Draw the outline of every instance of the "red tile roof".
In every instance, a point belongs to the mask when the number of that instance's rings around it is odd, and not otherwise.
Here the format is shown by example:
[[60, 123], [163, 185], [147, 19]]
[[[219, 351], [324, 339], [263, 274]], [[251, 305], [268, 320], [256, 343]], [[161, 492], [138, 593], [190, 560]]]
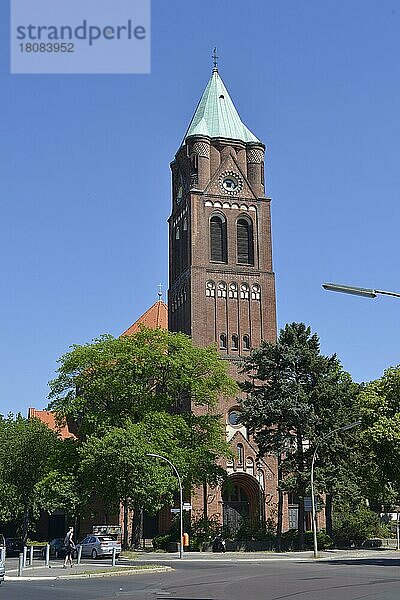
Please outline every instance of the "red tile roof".
[[45, 424], [52, 430], [57, 432], [62, 439], [73, 438], [77, 437], [69, 430], [68, 424], [66, 422], [60, 426], [56, 421], [55, 413], [45, 410], [38, 410], [32, 407], [28, 409], [28, 419], [36, 418]]
[[125, 331], [120, 335], [131, 335], [137, 332], [142, 324], [143, 325], [151, 329], [159, 328], [164, 329], [168, 329], [168, 307], [162, 300], [158, 300], [138, 319]]

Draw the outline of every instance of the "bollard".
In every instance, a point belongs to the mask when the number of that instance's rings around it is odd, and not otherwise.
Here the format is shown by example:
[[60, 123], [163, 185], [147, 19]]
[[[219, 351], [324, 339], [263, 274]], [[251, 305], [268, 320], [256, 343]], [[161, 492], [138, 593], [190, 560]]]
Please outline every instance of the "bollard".
[[77, 548], [77, 564], [79, 565], [81, 562], [82, 551], [82, 547], [80, 544]]
[[117, 548], [113, 547], [112, 552], [112, 566], [115, 566], [116, 564], [116, 549]]
[[18, 577], [21, 577], [23, 573], [24, 557], [24, 553], [22, 552], [23, 553], [19, 553], [18, 571]]
[[48, 567], [50, 566], [50, 544], [46, 544], [45, 555], [45, 566]]
[[30, 547], [30, 555], [29, 562], [30, 566], [33, 566], [34, 547], [32, 544]]
[[4, 546], [3, 546], [1, 547], [0, 548], [0, 562], [5, 562], [6, 554], [6, 550]]
[[27, 546], [24, 546], [23, 549], [23, 568], [26, 568], [27, 564]]

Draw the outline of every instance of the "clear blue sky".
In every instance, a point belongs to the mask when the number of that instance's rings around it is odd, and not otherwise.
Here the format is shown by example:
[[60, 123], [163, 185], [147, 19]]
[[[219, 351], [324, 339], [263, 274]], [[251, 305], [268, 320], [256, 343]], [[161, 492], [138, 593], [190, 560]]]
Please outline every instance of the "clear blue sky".
[[268, 193], [272, 198], [273, 233], [279, 327], [290, 321], [304, 321], [319, 333], [324, 353], [337, 353], [347, 371], [358, 381], [372, 379], [399, 362], [400, 300], [385, 298], [370, 300], [322, 291], [322, 281], [335, 281], [399, 291], [400, 147], [400, 8], [396, 0], [251, 0], [204, 0], [199, 2], [152, 0], [152, 75], [9, 75], [8, 2], [1, 2], [0, 116], [1, 285], [0, 413], [46, 406], [47, 381], [53, 377], [57, 359], [72, 343], [83, 343], [106, 331], [118, 336], [156, 299], [158, 282], [167, 283], [167, 219], [170, 208], [170, 163], [211, 72], [211, 48], [218, 45], [220, 72], [245, 123], [268, 147], [266, 168]]

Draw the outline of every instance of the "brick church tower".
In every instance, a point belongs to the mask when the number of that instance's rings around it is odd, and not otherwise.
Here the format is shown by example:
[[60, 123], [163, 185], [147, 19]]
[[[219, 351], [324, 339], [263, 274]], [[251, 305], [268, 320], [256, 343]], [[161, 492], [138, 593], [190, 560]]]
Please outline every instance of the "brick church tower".
[[[265, 194], [264, 163], [265, 146], [243, 123], [220, 76], [215, 62], [213, 71], [171, 167], [172, 171], [172, 211], [169, 220], [169, 266], [168, 325], [170, 330], [183, 332], [191, 336], [196, 345], [203, 346], [216, 343], [223, 358], [229, 361], [231, 374], [237, 378], [237, 361], [247, 356], [251, 348], [259, 345], [262, 339], [272, 341], [276, 340], [276, 309], [271, 237], [270, 200]], [[193, 507], [209, 515], [218, 514], [225, 524], [235, 529], [241, 516], [265, 518], [275, 500], [276, 468], [272, 461], [256, 461], [256, 450], [244, 427], [238, 424], [238, 401], [234, 399], [221, 401], [217, 411], [225, 418], [228, 439], [235, 449], [236, 459], [225, 464], [233, 484], [228, 491], [204, 489], [192, 500]]]

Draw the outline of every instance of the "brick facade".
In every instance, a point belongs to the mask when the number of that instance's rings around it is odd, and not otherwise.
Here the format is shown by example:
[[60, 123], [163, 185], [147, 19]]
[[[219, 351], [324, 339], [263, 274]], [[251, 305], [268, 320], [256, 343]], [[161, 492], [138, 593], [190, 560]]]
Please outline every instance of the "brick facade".
[[[264, 175], [264, 145], [260, 142], [192, 135], [185, 138], [172, 163], [172, 209], [169, 221], [169, 283], [168, 300], [169, 330], [186, 332], [196, 345], [203, 346], [216, 343], [224, 359], [228, 360], [230, 373], [235, 379], [239, 379], [237, 362], [249, 354], [249, 348], [259, 346], [261, 340], [276, 341], [276, 318], [275, 285], [272, 263], [270, 200], [265, 194]], [[273, 456], [257, 461], [257, 449], [244, 427], [229, 424], [229, 414], [238, 407], [238, 398], [220, 399], [217, 411], [224, 419], [228, 438], [236, 454], [235, 460], [222, 461], [232, 480], [238, 500], [218, 488], [198, 489], [192, 499], [194, 515], [217, 515], [224, 524], [237, 506], [243, 507], [245, 497], [248, 507], [248, 516], [262, 519], [275, 518], [277, 501], [276, 484], [277, 465]], [[210, 220], [214, 216], [221, 218], [226, 235], [226, 261], [212, 261], [211, 250]], [[248, 265], [238, 261], [238, 219], [243, 219], [250, 226], [253, 247]], [[226, 336], [226, 348], [221, 341], [221, 336]]]

